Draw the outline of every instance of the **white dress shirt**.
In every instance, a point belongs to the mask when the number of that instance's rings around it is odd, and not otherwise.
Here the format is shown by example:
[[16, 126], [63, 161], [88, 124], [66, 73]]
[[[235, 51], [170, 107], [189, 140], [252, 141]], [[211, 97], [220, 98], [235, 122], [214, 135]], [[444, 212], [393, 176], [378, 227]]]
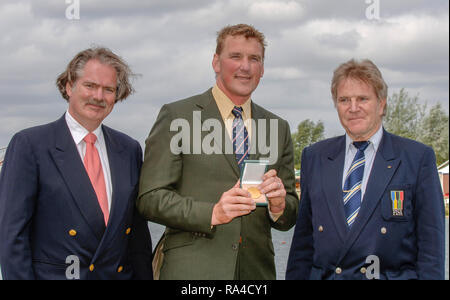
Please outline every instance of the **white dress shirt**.
[[[112, 184], [111, 180], [109, 162], [106, 147], [104, 136], [100, 125], [93, 132], [97, 137], [95, 144], [94, 144], [99, 154], [103, 172], [105, 180], [106, 190], [108, 202], [108, 210], [110, 211], [111, 207], [112, 191]], [[84, 162], [84, 158], [86, 150], [86, 144], [83, 139], [90, 132], [80, 124], [70, 115], [68, 110], [65, 115], [65, 119], [75, 143], [80, 156], [82, 162]]]
[[[379, 130], [369, 139], [370, 143], [364, 152], [365, 157], [365, 161], [364, 172], [361, 189], [361, 202], [364, 198], [364, 196], [366, 189], [367, 183], [369, 179], [373, 164], [375, 156], [382, 138], [383, 134], [383, 128], [384, 127], [380, 126]], [[353, 140], [346, 133], [346, 139], [345, 162], [343, 175], [342, 188], [343, 188], [345, 183], [346, 175], [350, 167], [357, 152], [357, 148], [353, 144]]]

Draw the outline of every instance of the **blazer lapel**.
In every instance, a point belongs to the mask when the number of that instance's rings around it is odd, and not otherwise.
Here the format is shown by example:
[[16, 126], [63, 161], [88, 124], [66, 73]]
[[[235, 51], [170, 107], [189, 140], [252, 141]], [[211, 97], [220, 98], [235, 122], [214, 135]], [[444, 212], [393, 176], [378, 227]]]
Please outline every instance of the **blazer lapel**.
[[[123, 193], [122, 186], [128, 187], [130, 181], [129, 177], [131, 176], [130, 163], [127, 156], [121, 154], [124, 148], [120, 143], [115, 140], [113, 135], [108, 127], [102, 125], [102, 130], [103, 130], [109, 163], [112, 187], [112, 196], [110, 214], [105, 234], [104, 233], [102, 242], [98, 249], [101, 249], [103, 245], [107, 245], [108, 237], [114, 234], [117, 230], [122, 218], [125, 216], [124, 212], [127, 208], [129, 195]], [[100, 251], [96, 252], [100, 254]]]
[[400, 159], [396, 158], [392, 143], [391, 135], [385, 131], [383, 131], [383, 137], [378, 150], [376, 154], [372, 169], [359, 213], [350, 231], [346, 244], [341, 254], [341, 259], [355, 241], [370, 218], [378, 205], [387, 186], [388, 185], [400, 164]]
[[[267, 121], [269, 121], [263, 111], [252, 101], [251, 105], [252, 125], [252, 134], [250, 142], [250, 151], [249, 160], [259, 160], [261, 157], [260, 148], [258, 147], [258, 143], [263, 142], [258, 140], [258, 138], [262, 138], [262, 136], [258, 136], [259, 127], [258, 120], [263, 120], [266, 124], [266, 128], [265, 133], [266, 133], [265, 147], [270, 141], [270, 122], [268, 125]], [[274, 147], [278, 147], [278, 145], [268, 145]]]
[[65, 120], [65, 115], [55, 123], [55, 137], [56, 141], [55, 148], [50, 150], [56, 165], [60, 172], [75, 202], [79, 209], [81, 214], [89, 225], [97, 239], [100, 241], [103, 235], [105, 228], [104, 219], [93, 188], [77, 149]]
[[[206, 120], [211, 119], [220, 121], [221, 127], [221, 141], [222, 143], [220, 151], [225, 157], [230, 166], [233, 170], [237, 177], [240, 177], [240, 171], [234, 154], [233, 153], [232, 141], [226, 131], [226, 127], [216, 103], [214, 99], [210, 88], [207, 92], [202, 95], [197, 102], [196, 106], [201, 109], [201, 124], [203, 124]], [[202, 142], [205, 135], [209, 133], [208, 131], [203, 134], [202, 132]], [[193, 117], [194, 119], [198, 116], [194, 115]], [[195, 122], [195, 120], [192, 121]]]
[[329, 210], [334, 222], [340, 238], [344, 242], [347, 235], [348, 229], [346, 221], [342, 196], [342, 180], [345, 156], [345, 135], [338, 138], [336, 142], [337, 147], [336, 147], [327, 154], [322, 157], [322, 162], [321, 171], [323, 169], [322, 184], [326, 198], [325, 197]]

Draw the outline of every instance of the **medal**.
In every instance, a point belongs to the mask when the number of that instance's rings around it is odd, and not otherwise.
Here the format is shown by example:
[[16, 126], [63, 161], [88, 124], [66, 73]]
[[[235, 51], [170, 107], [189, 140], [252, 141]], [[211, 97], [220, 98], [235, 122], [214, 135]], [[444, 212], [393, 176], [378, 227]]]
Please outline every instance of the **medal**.
[[251, 194], [251, 198], [256, 199], [258, 199], [261, 195], [260, 191], [255, 187], [251, 187], [247, 189], [249, 190], [247, 191]]
[[403, 216], [403, 207], [404, 195], [404, 191], [391, 191], [390, 194], [391, 194], [392, 208], [392, 215], [395, 216]]

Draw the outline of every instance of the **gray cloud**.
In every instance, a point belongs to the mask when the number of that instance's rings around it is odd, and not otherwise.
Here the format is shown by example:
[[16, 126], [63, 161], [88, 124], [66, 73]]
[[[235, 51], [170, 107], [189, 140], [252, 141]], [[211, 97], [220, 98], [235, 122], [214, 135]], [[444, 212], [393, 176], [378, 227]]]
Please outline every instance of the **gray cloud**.
[[320, 1], [280, 0], [191, 0], [177, 1], [173, 0], [143, 1], [80, 0], [80, 20], [67, 20], [65, 14], [68, 4], [63, 0], [36, 1], [22, 0], [18, 1], [0, 1], [0, 26], [2, 33], [0, 42], [0, 146], [6, 146], [13, 134], [24, 128], [52, 121], [62, 115], [67, 106], [56, 89], [55, 79], [77, 52], [94, 44], [107, 46], [127, 60], [135, 72], [143, 75], [134, 82], [137, 92], [124, 102], [118, 104], [104, 123], [129, 134], [143, 143], [156, 118], [161, 105], [202, 92], [214, 84], [214, 74], [211, 67], [216, 32], [226, 24], [251, 23], [266, 34], [268, 42], [264, 76], [253, 96], [253, 100], [288, 120], [293, 131], [303, 119], [324, 120], [328, 136], [342, 133], [330, 96], [329, 88], [332, 72], [339, 64], [351, 58], [370, 58], [380, 67], [390, 88], [390, 94], [402, 88], [430, 103], [441, 102], [448, 112], [448, 67], [449, 61], [448, 1], [437, 0], [433, 1], [406, 0], [390, 1], [380, 0], [380, 20], [367, 20], [365, 14], [368, 5], [365, 0]]

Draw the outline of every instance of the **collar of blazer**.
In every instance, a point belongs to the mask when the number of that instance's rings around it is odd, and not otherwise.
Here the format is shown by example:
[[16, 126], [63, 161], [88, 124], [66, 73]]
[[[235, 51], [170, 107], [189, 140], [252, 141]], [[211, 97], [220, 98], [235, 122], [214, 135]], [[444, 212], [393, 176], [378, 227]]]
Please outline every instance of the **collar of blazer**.
[[333, 142], [337, 147], [331, 147], [323, 158], [323, 167], [327, 169], [323, 176], [322, 184], [327, 197], [326, 198], [334, 221], [340, 237], [346, 246], [342, 248], [340, 256], [342, 258], [357, 238], [377, 206], [386, 188], [400, 163], [400, 160], [394, 150], [392, 142], [392, 135], [384, 130], [382, 140], [376, 154], [370, 178], [369, 179], [365, 196], [362, 202], [359, 214], [350, 230], [346, 224], [345, 219], [344, 207], [340, 197], [335, 197], [342, 194], [342, 175], [344, 163], [345, 141], [345, 135], [336, 138]]

